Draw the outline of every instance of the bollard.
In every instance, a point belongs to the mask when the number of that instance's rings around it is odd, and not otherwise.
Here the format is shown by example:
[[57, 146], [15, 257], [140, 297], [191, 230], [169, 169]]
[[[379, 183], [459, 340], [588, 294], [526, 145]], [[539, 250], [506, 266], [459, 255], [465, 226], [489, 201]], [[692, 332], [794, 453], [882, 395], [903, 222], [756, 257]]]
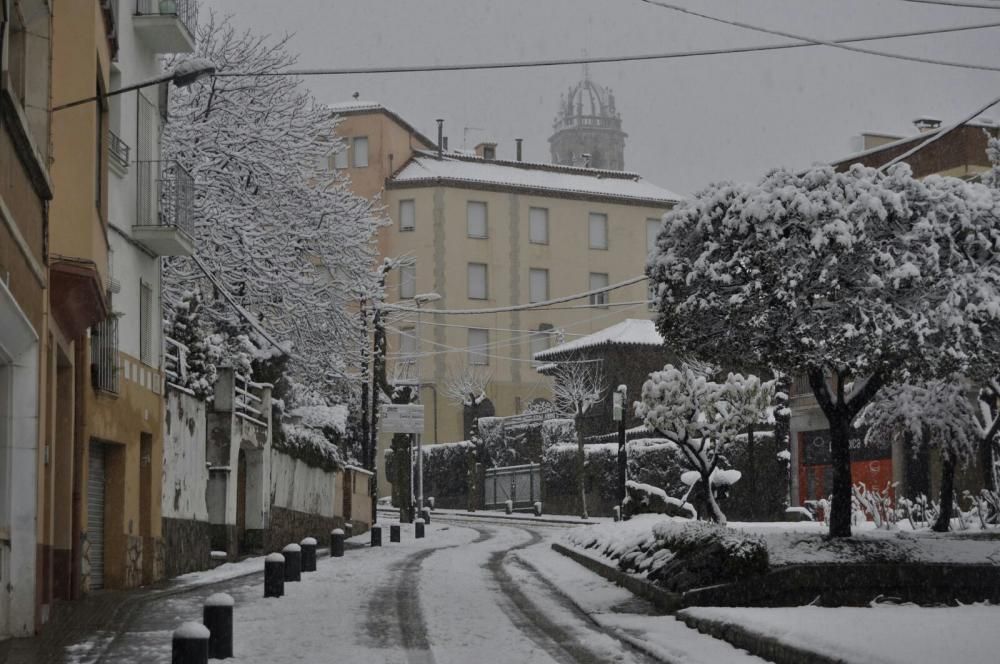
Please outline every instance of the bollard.
[[317, 540], [311, 537], [306, 537], [299, 543], [302, 550], [301, 563], [301, 572], [315, 572], [317, 569], [316, 558]]
[[348, 522], [343, 525], [343, 531], [346, 539], [350, 539], [353, 535], [353, 524], [350, 522]]
[[430, 508], [423, 508], [420, 515], [423, 520], [425, 524], [429, 524], [431, 520], [430, 517]]
[[513, 504], [511, 500], [507, 500], [506, 502], [505, 500], [505, 513], [508, 515], [512, 514], [513, 510]]
[[301, 547], [297, 544], [292, 543], [285, 546], [281, 553], [285, 556], [284, 577], [284, 582], [297, 582], [301, 581], [301, 562], [302, 560]]
[[537, 518], [538, 517], [542, 516], [542, 503], [539, 501], [537, 501], [533, 504], [534, 514]]
[[430, 510], [434, 511], [435, 507], [435, 498], [433, 497], [428, 497], [426, 502], [428, 503]]
[[372, 525], [370, 533], [371, 537], [371, 547], [378, 547], [382, 546], [382, 527], [378, 524]]
[[397, 543], [401, 541], [401, 528], [400, 524], [390, 524], [390, 542], [395, 542]]
[[265, 559], [265, 574], [264, 597], [282, 597], [284, 593], [284, 574], [285, 559], [283, 555], [278, 553], [269, 554]]
[[173, 632], [171, 664], [207, 664], [210, 633], [207, 627], [196, 622], [186, 622]]
[[616, 505], [613, 509], [613, 519], [615, 523], [621, 521], [621, 507]]
[[415, 523], [415, 539], [424, 538], [425, 534], [425, 524], [423, 518], [418, 518]]
[[210, 596], [205, 602], [203, 609], [203, 623], [210, 633], [208, 644], [208, 657], [216, 659], [224, 659], [233, 657], [233, 624], [234, 600], [230, 595], [223, 593], [217, 593]]
[[344, 554], [344, 549], [345, 535], [344, 531], [338, 528], [331, 531], [331, 542], [330, 553], [331, 557], [342, 557]]

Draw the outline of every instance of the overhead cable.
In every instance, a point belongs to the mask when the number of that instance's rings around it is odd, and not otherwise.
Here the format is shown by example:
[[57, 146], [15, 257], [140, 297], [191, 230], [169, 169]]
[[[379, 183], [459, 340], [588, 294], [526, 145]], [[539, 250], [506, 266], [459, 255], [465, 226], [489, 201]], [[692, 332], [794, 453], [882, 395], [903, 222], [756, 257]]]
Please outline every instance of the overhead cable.
[[983, 65], [906, 55], [853, 46], [843, 42], [822, 39], [723, 18], [707, 14], [659, 0], [638, 0], [650, 5], [722, 24], [762, 33], [794, 39], [816, 45], [822, 45], [852, 52], [905, 61], [957, 68], [1000, 72], [1000, 66]]
[[986, 9], [1000, 9], [1000, 3], [992, 2], [994, 3], [970, 2], [955, 0], [899, 0], [906, 2], [922, 4], [937, 5], [955, 7]]

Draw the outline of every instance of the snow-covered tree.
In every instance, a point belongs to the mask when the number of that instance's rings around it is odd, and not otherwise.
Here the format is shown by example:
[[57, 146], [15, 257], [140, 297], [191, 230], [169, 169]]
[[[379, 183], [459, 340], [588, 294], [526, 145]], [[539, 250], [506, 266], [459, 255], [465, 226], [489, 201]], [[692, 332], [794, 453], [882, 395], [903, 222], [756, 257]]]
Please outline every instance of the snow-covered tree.
[[987, 140], [987, 156], [991, 164], [990, 170], [985, 173], [983, 177], [984, 184], [1000, 190], [1000, 136], [990, 136], [989, 132], [986, 132], [988, 137]]
[[887, 440], [893, 442], [910, 442], [914, 456], [922, 449], [939, 449], [942, 460], [942, 478], [940, 490], [940, 512], [933, 529], [940, 532], [948, 531], [953, 510], [954, 476], [957, 467], [966, 465], [975, 455], [981, 439], [986, 433], [977, 408], [969, 398], [966, 382], [960, 375], [945, 379], [888, 385], [880, 390], [874, 401], [863, 410], [858, 419], [859, 424], [869, 425], [866, 441]]
[[222, 358], [222, 348], [210, 342], [209, 333], [202, 319], [202, 295], [200, 289], [196, 288], [184, 292], [176, 302], [166, 326], [167, 336], [183, 345], [186, 349], [184, 360], [186, 371], [171, 379], [172, 383], [191, 390], [200, 399], [205, 399], [213, 395], [216, 378], [216, 365]]
[[[298, 77], [273, 75], [294, 66], [296, 59], [287, 48], [288, 38], [275, 40], [236, 30], [227, 20], [210, 15], [198, 28], [196, 53], [173, 57], [166, 65], [172, 68], [189, 58], [204, 58], [214, 63], [218, 75], [170, 92], [169, 121], [163, 131], [163, 158], [177, 161], [196, 181], [194, 206], [195, 254], [213, 275], [211, 286], [195, 262], [183, 257], [165, 261], [165, 283], [168, 302], [177, 303], [179, 294], [199, 283], [210, 293], [217, 283], [260, 322], [272, 338], [293, 343], [291, 369], [299, 381], [319, 385], [343, 377], [347, 368], [359, 362], [362, 324], [351, 305], [374, 291], [375, 232], [382, 221], [382, 212], [369, 201], [351, 194], [346, 176], [326, 168], [329, 154], [345, 147], [334, 137], [335, 117], [311, 98]], [[215, 288], [216, 298], [206, 304], [215, 318], [236, 323], [238, 310]]]
[[713, 520], [723, 524], [727, 521], [716, 500], [717, 487], [733, 483], [740, 476], [724, 472], [720, 465], [726, 454], [752, 426], [766, 419], [774, 401], [774, 381], [762, 382], [758, 377], [730, 373], [723, 383], [714, 382], [699, 368], [684, 364], [679, 367], [669, 364], [661, 371], [653, 372], [642, 387], [641, 400], [636, 403], [636, 414], [661, 436], [675, 443], [692, 471], [696, 473], [705, 497], [707, 515]]
[[933, 176], [918, 182], [904, 163], [883, 174], [857, 164], [842, 174], [822, 165], [797, 174], [779, 169], [765, 176], [758, 185], [722, 183], [705, 190], [669, 212], [646, 271], [659, 292], [658, 328], [671, 348], [726, 365], [772, 367], [790, 375], [806, 375], [817, 402], [829, 422], [833, 471], [831, 535], [848, 536], [851, 528], [851, 480], [849, 442], [853, 419], [899, 369], [908, 368], [916, 375], [944, 375], [980, 362], [1000, 320], [1000, 264], [993, 259], [1000, 246], [1000, 226], [997, 222], [1000, 194], [982, 185]]
[[587, 519], [588, 515], [586, 504], [584, 434], [583, 419], [593, 406], [601, 402], [608, 388], [606, 379], [599, 363], [591, 362], [575, 361], [560, 363], [554, 373], [553, 395], [557, 408], [566, 415], [574, 419], [577, 436], [577, 481], [581, 504], [581, 517]]

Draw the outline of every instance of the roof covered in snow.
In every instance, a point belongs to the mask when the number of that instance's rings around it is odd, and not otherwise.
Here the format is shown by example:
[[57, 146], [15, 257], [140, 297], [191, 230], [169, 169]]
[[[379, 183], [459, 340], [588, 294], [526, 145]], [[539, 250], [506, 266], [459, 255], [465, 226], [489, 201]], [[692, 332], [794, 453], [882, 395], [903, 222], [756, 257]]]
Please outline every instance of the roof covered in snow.
[[555, 359], [568, 353], [591, 349], [601, 346], [616, 345], [662, 347], [664, 343], [663, 338], [656, 329], [653, 321], [646, 319], [627, 319], [621, 322], [587, 336], [573, 340], [535, 354], [534, 359], [540, 361]]
[[429, 147], [434, 148], [437, 144], [408, 122], [400, 115], [382, 104], [373, 101], [353, 100], [349, 101], [326, 105], [325, 107], [334, 114], [342, 116], [371, 114], [380, 113], [385, 115], [418, 138]]
[[454, 152], [447, 152], [439, 159], [436, 153], [419, 151], [391, 179], [388, 186], [392, 188], [443, 184], [478, 189], [513, 189], [539, 195], [558, 195], [563, 197], [588, 198], [665, 207], [682, 199], [679, 195], [645, 180], [635, 173], [574, 167], [532, 162], [523, 162], [480, 158]]

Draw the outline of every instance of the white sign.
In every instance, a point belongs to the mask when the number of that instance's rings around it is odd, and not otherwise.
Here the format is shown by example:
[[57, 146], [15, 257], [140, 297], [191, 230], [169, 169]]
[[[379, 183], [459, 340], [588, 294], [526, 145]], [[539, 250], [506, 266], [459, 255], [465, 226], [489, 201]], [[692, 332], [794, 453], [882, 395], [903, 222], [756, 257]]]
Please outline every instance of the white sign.
[[392, 404], [382, 406], [380, 427], [382, 431], [389, 433], [399, 433], [422, 434], [424, 429], [424, 406], [419, 404], [412, 404], [400, 405]]

